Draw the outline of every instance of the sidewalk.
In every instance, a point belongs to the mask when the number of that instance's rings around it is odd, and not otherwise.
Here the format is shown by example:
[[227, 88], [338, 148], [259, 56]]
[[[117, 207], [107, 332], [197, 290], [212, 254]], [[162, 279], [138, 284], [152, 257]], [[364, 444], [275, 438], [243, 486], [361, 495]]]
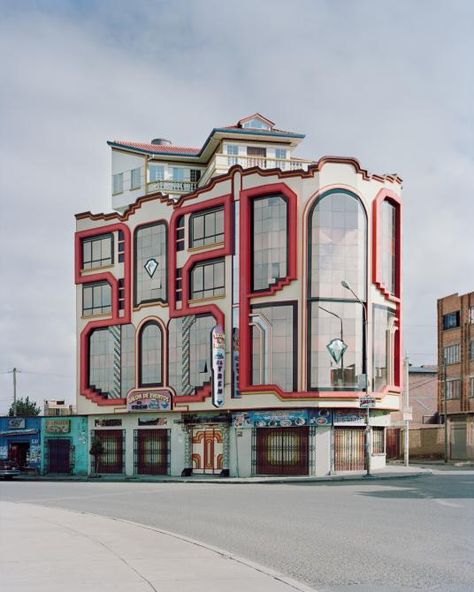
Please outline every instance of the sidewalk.
[[20, 592], [94, 592], [238, 592], [311, 592], [311, 588], [278, 574], [268, 569], [196, 541], [143, 525], [89, 514], [25, 504], [0, 502], [0, 569], [2, 590]]
[[[103, 481], [130, 482], [175, 482], [235, 484], [268, 483], [283, 483], [316, 482], [359, 480], [367, 480], [366, 471], [347, 471], [319, 477], [311, 476], [274, 476], [230, 477], [221, 478], [217, 475], [194, 475], [190, 477], [164, 476], [136, 476], [114, 475], [103, 475], [91, 477], [83, 476], [52, 475], [38, 476], [21, 476], [17, 480], [62, 481], [88, 481], [99, 482]], [[385, 468], [374, 470], [371, 475], [370, 479], [396, 479], [421, 476], [433, 474], [430, 468], [422, 466], [406, 466], [398, 464], [389, 464]]]

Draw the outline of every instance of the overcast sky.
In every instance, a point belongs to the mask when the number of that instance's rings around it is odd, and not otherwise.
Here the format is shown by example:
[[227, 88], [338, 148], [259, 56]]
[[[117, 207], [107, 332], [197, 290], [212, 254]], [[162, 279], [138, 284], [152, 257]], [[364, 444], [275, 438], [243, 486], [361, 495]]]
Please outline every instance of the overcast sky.
[[201, 146], [211, 129], [260, 111], [281, 128], [307, 133], [297, 155], [313, 159], [329, 154], [358, 157], [363, 167], [377, 173], [398, 173], [404, 180], [405, 225], [404, 246], [405, 345], [413, 364], [434, 363], [436, 348], [436, 299], [444, 295], [474, 290], [474, 160], [473, 108], [474, 4], [471, 0], [269, 0], [229, 2], [214, 0], [0, 1], [0, 246], [1, 280], [0, 323], [0, 413], [6, 413], [12, 397], [12, 367], [18, 367], [18, 394], [41, 402], [46, 398], [75, 399], [75, 291], [73, 279], [73, 253], [74, 213], [85, 211], [101, 212], [110, 210], [110, 157], [107, 139], [148, 140], [163, 136], [180, 145]]

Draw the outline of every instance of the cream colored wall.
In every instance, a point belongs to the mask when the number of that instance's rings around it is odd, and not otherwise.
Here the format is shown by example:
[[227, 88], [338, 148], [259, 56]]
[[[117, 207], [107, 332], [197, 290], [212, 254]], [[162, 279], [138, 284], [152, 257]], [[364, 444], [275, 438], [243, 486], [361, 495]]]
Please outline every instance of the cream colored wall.
[[[368, 259], [369, 281], [372, 261], [372, 201], [382, 187], [400, 193], [399, 184], [372, 180], [364, 180], [351, 164], [337, 164], [329, 163], [311, 177], [289, 176], [281, 180], [277, 174], [269, 176], [256, 173], [250, 174], [235, 172], [232, 179], [219, 180], [213, 187], [194, 198], [185, 201], [183, 205], [189, 205], [231, 193], [237, 198], [240, 188], [244, 190], [275, 183], [283, 182], [298, 195], [298, 226], [297, 255], [298, 277], [305, 277], [306, 251], [304, 247], [308, 212], [316, 197], [327, 190], [336, 187], [343, 187], [359, 195], [366, 208], [368, 217]], [[275, 394], [244, 395], [241, 399], [231, 399], [231, 334], [226, 332], [226, 381], [225, 385], [226, 409], [237, 410], [244, 408], [295, 407], [358, 407], [358, 400], [340, 401], [332, 399], [292, 400], [281, 399]], [[272, 296], [271, 301], [296, 300], [299, 304], [298, 326], [299, 344], [298, 366], [299, 390], [303, 390], [306, 354], [306, 283], [298, 279]], [[172, 205], [155, 200], [142, 203], [127, 223], [133, 232], [138, 225], [160, 219], [169, 220], [173, 211]], [[166, 324], [170, 318], [168, 308], [152, 305], [133, 310], [132, 321], [136, 328], [149, 316], [158, 315]], [[108, 413], [110, 409], [100, 407], [78, 395], [78, 413]], [[231, 327], [232, 295], [229, 287], [224, 298], [215, 302], [225, 311], [227, 327]], [[177, 410], [209, 411], [214, 409], [209, 399], [181, 407], [178, 402]], [[398, 409], [399, 397], [395, 393], [386, 395], [382, 402], [377, 403], [377, 408]], [[370, 312], [373, 303], [387, 304], [376, 287], [370, 287], [368, 295], [368, 308]], [[79, 219], [77, 223], [78, 230], [101, 227], [105, 222], [101, 220]], [[81, 287], [78, 285], [78, 336], [88, 321], [80, 319], [81, 303]], [[230, 287], [230, 275], [232, 268], [232, 257], [226, 257], [226, 285]], [[183, 266], [188, 251], [178, 253], [178, 265]], [[251, 299], [253, 304], [269, 300], [264, 297]], [[120, 274], [120, 264], [116, 263], [111, 272]], [[372, 344], [372, 332], [369, 324], [369, 352]], [[371, 356], [369, 356], [369, 377], [371, 374]]]

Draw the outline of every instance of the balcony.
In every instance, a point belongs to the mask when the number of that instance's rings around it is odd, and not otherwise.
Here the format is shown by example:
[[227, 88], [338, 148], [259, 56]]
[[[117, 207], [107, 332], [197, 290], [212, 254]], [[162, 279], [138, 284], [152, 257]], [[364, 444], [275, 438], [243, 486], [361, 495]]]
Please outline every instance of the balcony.
[[175, 194], [180, 195], [192, 192], [198, 187], [198, 181], [182, 180], [158, 180], [156, 181], [148, 182], [146, 186], [146, 193], [149, 194], [157, 192], [160, 192], [168, 194]]
[[237, 165], [246, 168], [258, 167], [262, 169], [270, 169], [277, 168], [283, 171], [307, 170], [312, 161], [295, 159], [279, 159], [268, 157], [237, 155], [216, 154], [210, 162], [207, 169], [201, 178], [198, 186], [203, 186], [213, 177], [217, 175], [226, 173], [232, 166]]

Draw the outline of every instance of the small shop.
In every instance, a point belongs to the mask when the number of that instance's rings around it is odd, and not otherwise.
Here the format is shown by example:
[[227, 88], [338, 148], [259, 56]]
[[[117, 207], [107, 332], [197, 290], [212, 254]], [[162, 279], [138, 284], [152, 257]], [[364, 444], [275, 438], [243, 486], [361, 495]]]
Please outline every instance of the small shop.
[[234, 414], [233, 419], [233, 426], [238, 431], [237, 437], [242, 429], [250, 428], [252, 432], [252, 474], [259, 475], [282, 475], [301, 476], [314, 474], [315, 468], [315, 459], [316, 427], [329, 427], [332, 422], [332, 414], [330, 410], [324, 409], [302, 410], [252, 411]]
[[5, 460], [9, 460], [15, 463], [21, 471], [36, 473], [40, 471], [41, 463], [41, 419], [38, 417], [0, 417], [0, 459]]
[[168, 423], [167, 418], [159, 417], [154, 418], [142, 417], [137, 417], [137, 427], [134, 431], [134, 474], [139, 475], [165, 475], [169, 473], [170, 467], [170, 430], [166, 428]]
[[42, 418], [43, 426], [42, 432], [43, 438], [43, 455], [42, 474], [66, 474], [83, 475], [88, 473], [88, 448], [87, 417], [76, 416], [58, 418], [46, 417]]
[[122, 418], [93, 418], [93, 428], [90, 435], [90, 449], [92, 458], [91, 463], [91, 472], [97, 474], [120, 474], [124, 473], [125, 463], [125, 430], [122, 429]]
[[229, 430], [232, 417], [228, 414], [218, 414], [211, 416], [202, 416], [195, 414], [190, 414], [183, 417], [183, 421], [188, 437], [188, 447], [185, 451], [186, 465], [185, 471], [189, 474], [203, 474], [227, 476], [229, 472]]
[[334, 471], [350, 471], [363, 470], [365, 462], [365, 441], [366, 411], [358, 409], [338, 409], [334, 411], [333, 423], [334, 425]]

